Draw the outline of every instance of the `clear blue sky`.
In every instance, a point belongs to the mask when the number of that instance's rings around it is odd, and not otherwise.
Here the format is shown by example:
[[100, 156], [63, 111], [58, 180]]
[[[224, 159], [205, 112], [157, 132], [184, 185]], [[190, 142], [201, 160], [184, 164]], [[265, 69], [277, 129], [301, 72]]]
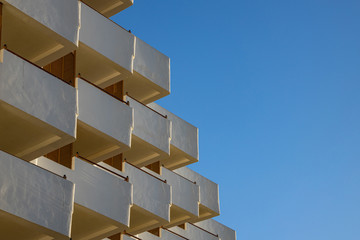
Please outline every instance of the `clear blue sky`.
[[224, 1], [216, 0], [135, 0], [134, 6], [112, 18], [120, 24], [171, 58], [171, 95], [157, 102], [163, 106], [198, 127], [200, 132], [200, 161], [190, 167], [218, 183], [220, 188], [221, 216], [216, 219], [236, 230], [238, 240], [360, 240], [360, 0], [230, 0]]

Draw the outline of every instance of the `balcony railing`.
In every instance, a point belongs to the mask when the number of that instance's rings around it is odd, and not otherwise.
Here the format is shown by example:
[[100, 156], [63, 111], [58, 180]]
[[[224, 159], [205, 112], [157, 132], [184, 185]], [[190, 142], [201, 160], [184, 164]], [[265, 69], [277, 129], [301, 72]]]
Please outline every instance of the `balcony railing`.
[[212, 233], [206, 230], [205, 229], [198, 226], [192, 223], [187, 223], [207, 233], [216, 237], [220, 237], [218, 236], [220, 235]]
[[107, 17], [103, 14], [91, 6], [86, 3], [82, 0], [79, 1], [81, 2], [90, 8], [98, 13], [112, 22], [123, 29], [131, 33], [131, 30], [128, 30], [123, 27], [114, 21]]
[[39, 69], [40, 69], [46, 72], [54, 77], [71, 86], [73, 86], [72, 84], [60, 78], [52, 73], [48, 71], [47, 71], [41, 67], [27, 59], [21, 56], [8, 48], [6, 44], [3, 45], [3, 49], [4, 49], [9, 52], [23, 60], [36, 67]]
[[137, 169], [147, 174], [148, 175], [152, 176], [153, 178], [157, 179], [162, 182], [165, 183], [167, 183], [167, 181], [160, 178], [140, 168], [132, 164], [126, 160], [126, 158], [123, 160], [128, 164]]
[[139, 103], [147, 108], [161, 116], [166, 119], [167, 119], [167, 115], [164, 115], [150, 107], [136, 99], [130, 95], [128, 94], [130, 93], [126, 92], [126, 95], [135, 101]]
[[162, 230], [163, 229], [181, 238], [185, 240], [191, 240], [175, 232], [170, 230], [171, 229], [165, 228], [163, 226]]
[[129, 101], [125, 101], [114, 95], [106, 91], [102, 88], [93, 83], [86, 79], [80, 76], [82, 75], [78, 74], [78, 78], [82, 79], [83, 80], [89, 84], [100, 90], [105, 93], [121, 102], [126, 103], [124, 104], [129, 105]]
[[129, 177], [127, 176], [125, 177], [107, 168], [103, 166], [93, 162], [81, 156], [77, 153], [76, 152], [76, 157], [85, 161], [99, 168], [104, 170], [117, 176], [123, 179], [128, 182], [129, 182]]

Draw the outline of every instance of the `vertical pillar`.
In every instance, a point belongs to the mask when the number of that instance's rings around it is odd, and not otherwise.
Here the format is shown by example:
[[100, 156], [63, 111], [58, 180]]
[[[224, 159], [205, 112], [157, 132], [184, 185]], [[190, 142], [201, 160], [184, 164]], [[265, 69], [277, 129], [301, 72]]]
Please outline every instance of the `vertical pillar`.
[[73, 144], [70, 144], [63, 147], [53, 151], [45, 155], [45, 157], [58, 163], [62, 165], [71, 169], [75, 168], [74, 167], [73, 154]]
[[105, 88], [104, 90], [111, 94], [112, 95], [124, 101], [125, 101], [124, 83], [124, 81], [123, 80]]
[[74, 53], [70, 53], [63, 57], [43, 67], [43, 69], [53, 74], [59, 78], [63, 79], [64, 81], [69, 83], [70, 85], [75, 86], [75, 79], [76, 55], [76, 51], [72, 52]]
[[2, 21], [3, 23], [2, 19], [3, 13], [2, 11], [3, 7], [3, 3], [0, 2], [0, 43], [2, 47]]
[[161, 238], [161, 228], [157, 228], [153, 229], [148, 231], [148, 232], [156, 236]]
[[160, 161], [153, 163], [146, 166], [145, 167], [160, 175], [162, 174], [162, 166], [160, 162]]
[[107, 164], [121, 171], [123, 171], [124, 167], [123, 154], [118, 154], [120, 155], [117, 155], [104, 161]]

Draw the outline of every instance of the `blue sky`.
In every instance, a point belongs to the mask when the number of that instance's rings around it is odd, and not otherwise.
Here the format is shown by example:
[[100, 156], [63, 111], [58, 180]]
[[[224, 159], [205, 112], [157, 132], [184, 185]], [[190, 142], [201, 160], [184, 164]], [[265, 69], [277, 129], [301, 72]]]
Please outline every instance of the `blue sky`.
[[271, 0], [230, 0], [226, 1], [202, 0], [191, 1], [177, 0], [135, 0], [134, 6], [113, 17], [115, 21], [171, 58], [171, 82], [172, 94], [157, 102], [200, 129], [200, 161], [190, 167], [220, 185], [221, 216], [216, 219], [236, 230], [238, 239], [255, 240], [339, 240], [360, 240], [360, 45], [360, 1], [341, 0]]

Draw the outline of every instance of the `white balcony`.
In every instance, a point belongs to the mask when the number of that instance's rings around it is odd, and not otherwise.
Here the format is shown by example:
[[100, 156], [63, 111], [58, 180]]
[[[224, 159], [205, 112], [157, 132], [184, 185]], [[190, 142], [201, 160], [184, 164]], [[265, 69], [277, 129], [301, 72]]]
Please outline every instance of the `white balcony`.
[[167, 117], [172, 123], [171, 145], [170, 152], [170, 157], [163, 161], [164, 166], [169, 169], [173, 170], [193, 163], [198, 162], [199, 157], [198, 138], [198, 128], [190, 124], [169, 111], [154, 103], [150, 103], [148, 106], [160, 113], [167, 116]]
[[133, 5], [133, 0], [82, 0], [82, 1], [90, 6], [95, 9], [102, 14], [107, 17], [110, 17], [129, 7]]
[[134, 61], [133, 74], [129, 78], [125, 79], [125, 88], [126, 92], [129, 92], [131, 96], [143, 103], [147, 104], [159, 99], [169, 94], [170, 92], [170, 59], [166, 56], [146, 43], [140, 39], [136, 37], [135, 57]]
[[125, 231], [133, 235], [165, 225], [169, 223], [170, 219], [171, 189], [171, 188], [161, 176], [145, 168], [140, 169], [126, 162], [124, 168], [124, 173], [104, 163], [98, 163], [116, 173], [123, 174], [129, 177], [129, 181], [133, 187], [133, 204], [131, 208], [130, 219], [130, 228]]
[[0, 143], [0, 149], [4, 150], [20, 158], [27, 160], [31, 160], [75, 141], [76, 131], [77, 106], [76, 89], [57, 78], [25, 60], [4, 49], [0, 53], [1, 57], [0, 66], [0, 113], [2, 117], [0, 119], [0, 130], [1, 134]]
[[214, 234], [219, 236], [221, 240], [236, 240], [236, 232], [232, 229], [212, 219], [210, 219], [208, 220], [202, 221], [195, 224], [196, 225]]
[[[142, 240], [190, 240], [183, 236], [179, 235], [176, 233], [170, 230], [166, 229], [160, 229], [161, 233], [161, 236], [159, 237], [152, 234], [148, 232], [143, 232], [145, 233], [138, 234], [138, 238], [139, 238]], [[126, 240], [134, 240], [133, 238], [130, 238]], [[134, 239], [136, 240], [138, 239]]]
[[67, 179], [75, 184], [75, 201], [71, 236], [73, 240], [82, 239], [99, 239], [119, 233], [128, 228], [130, 221], [130, 206], [132, 203], [132, 187], [130, 183], [124, 180], [125, 176], [120, 174], [115, 175], [78, 158], [74, 159], [75, 164], [74, 171], [44, 157], [40, 157], [32, 162], [61, 176], [66, 175]]
[[191, 240], [220, 240], [219, 236], [200, 227], [192, 224], [190, 223], [185, 223], [185, 229], [178, 227], [173, 227], [169, 229], [171, 231], [181, 236], [186, 239]]
[[47, 239], [69, 239], [70, 235], [71, 223], [73, 211], [74, 188], [74, 184], [50, 172], [26, 162], [4, 152], [0, 151], [0, 190], [1, 194], [0, 203], [0, 225], [1, 239], [26, 239], [30, 240]]
[[139, 167], [145, 166], [154, 162], [163, 160], [168, 158], [170, 153], [171, 127], [171, 122], [163, 116], [145, 105], [142, 104], [129, 97], [128, 98], [130, 105], [134, 110], [134, 128], [132, 137], [131, 148], [130, 150], [124, 153], [124, 157], [131, 163]]
[[80, 9], [78, 0], [64, 0], [60, 1], [48, 0], [33, 0], [29, 1], [15, 0], [3, 0], [3, 23], [2, 38], [1, 45], [6, 44], [8, 48], [16, 52], [20, 55], [41, 66], [48, 64], [65, 55], [77, 49], [80, 24]]
[[217, 184], [202, 176], [196, 172], [186, 167], [182, 167], [173, 171], [188, 179], [191, 181], [196, 182], [196, 184], [200, 186], [200, 197], [199, 216], [194, 222], [200, 221], [214, 217], [220, 215], [219, 199], [219, 195], [218, 184]]
[[80, 41], [80, 45], [76, 52], [76, 71], [81, 74], [82, 77], [103, 88], [125, 79], [133, 73], [133, 63], [135, 52], [135, 39], [134, 35], [130, 33], [115, 23], [100, 14], [85, 4], [81, 2], [81, 18]]
[[196, 183], [189, 180], [176, 173], [165, 168], [162, 168], [162, 177], [166, 179], [168, 184], [171, 186], [172, 196], [172, 203], [170, 211], [170, 224], [164, 226], [168, 227], [176, 226], [187, 222], [196, 220], [199, 216], [199, 199], [200, 195], [199, 191], [199, 187]]
[[131, 143], [131, 137], [134, 123], [133, 120], [133, 110], [126, 104], [118, 99], [115, 98], [90, 83], [78, 78], [77, 81], [78, 92], [79, 110], [77, 136], [76, 142], [74, 144], [74, 152], [79, 152], [80, 155], [94, 162], [102, 161], [121, 153], [130, 149]]

